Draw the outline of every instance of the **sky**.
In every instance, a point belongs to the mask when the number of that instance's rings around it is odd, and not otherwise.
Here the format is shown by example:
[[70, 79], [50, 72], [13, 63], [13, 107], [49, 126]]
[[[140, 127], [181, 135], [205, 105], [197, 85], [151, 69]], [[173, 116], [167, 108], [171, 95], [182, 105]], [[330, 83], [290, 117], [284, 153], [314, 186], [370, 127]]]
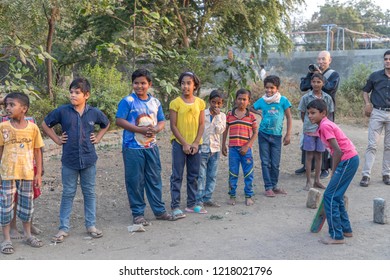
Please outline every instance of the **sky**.
[[[321, 6], [325, 4], [326, 0], [306, 0], [306, 9], [304, 5], [303, 7], [307, 11], [303, 14], [305, 19], [310, 19], [313, 13], [319, 11], [319, 6]], [[371, 0], [372, 3], [380, 7], [384, 11], [388, 9], [390, 10], [390, 1], [388, 0]], [[349, 2], [346, 0], [339, 0], [340, 3], [344, 3]]]

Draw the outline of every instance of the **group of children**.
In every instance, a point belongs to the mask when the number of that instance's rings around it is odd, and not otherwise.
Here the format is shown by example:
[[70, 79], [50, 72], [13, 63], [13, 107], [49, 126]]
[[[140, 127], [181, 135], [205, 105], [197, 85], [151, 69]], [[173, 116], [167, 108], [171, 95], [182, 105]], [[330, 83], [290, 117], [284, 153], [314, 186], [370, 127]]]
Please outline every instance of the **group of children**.
[[[205, 207], [221, 207], [212, 197], [216, 184], [220, 154], [229, 155], [228, 203], [235, 206], [240, 164], [244, 174], [244, 184], [245, 202], [247, 206], [253, 205], [253, 163], [252, 146], [257, 137], [266, 197], [273, 197], [277, 194], [288, 194], [278, 183], [281, 147], [290, 143], [292, 126], [291, 105], [288, 99], [279, 92], [280, 78], [271, 74], [264, 79], [265, 94], [250, 107], [251, 92], [245, 88], [237, 91], [233, 109], [225, 115], [221, 110], [224, 97], [220, 90], [213, 90], [209, 96], [209, 106], [207, 110], [205, 101], [194, 95], [200, 90], [200, 81], [194, 72], [183, 72], [178, 79], [182, 94], [170, 102], [169, 109], [172, 152], [172, 174], [170, 178], [171, 211], [166, 210], [162, 197], [161, 163], [156, 135], [164, 129], [165, 119], [160, 101], [148, 93], [152, 83], [151, 73], [145, 69], [138, 69], [132, 75], [133, 92], [120, 101], [116, 115], [116, 125], [124, 129], [122, 149], [126, 189], [134, 223], [147, 226], [151, 223], [145, 219], [145, 193], [153, 213], [158, 220], [174, 221], [186, 217], [186, 213], [207, 214]], [[88, 234], [93, 238], [103, 237], [103, 232], [96, 228], [96, 209], [95, 184], [97, 155], [94, 146], [100, 141], [110, 125], [108, 118], [98, 109], [88, 105], [87, 101], [90, 96], [90, 84], [85, 78], [77, 78], [69, 86], [70, 103], [59, 107], [47, 115], [42, 124], [43, 131], [57, 144], [62, 146], [62, 196], [59, 216], [60, 224], [58, 233], [53, 236], [52, 242], [61, 243], [69, 235], [72, 207], [79, 177], [84, 200], [85, 226]], [[37, 125], [25, 119], [29, 104], [28, 96], [22, 93], [10, 93], [4, 100], [8, 120], [0, 124], [0, 157], [1, 161], [0, 220], [4, 239], [0, 247], [2, 254], [13, 254], [14, 250], [11, 238], [11, 222], [16, 204], [15, 215], [22, 220], [25, 243], [33, 247], [43, 247], [43, 242], [31, 234], [34, 188], [39, 188], [42, 182], [42, 153], [43, 141]], [[325, 115], [334, 109], [328, 102], [328, 96], [320, 90], [324, 81], [321, 73], [312, 76], [312, 91], [303, 96], [299, 106], [304, 124], [304, 148], [307, 152], [307, 165], [313, 157], [318, 161], [318, 153], [324, 149], [323, 143], [333, 154], [333, 175], [324, 194], [325, 208], [328, 219], [330, 238], [323, 243], [338, 244], [343, 242], [344, 236], [352, 237], [352, 231], [343, 202], [343, 196], [356, 171], [358, 164], [357, 152], [350, 141], [335, 124], [329, 121]], [[181, 190], [184, 168], [186, 168], [187, 199], [184, 211], [180, 208]], [[317, 170], [313, 187], [325, 188], [319, 183]], [[287, 121], [286, 135], [282, 136], [284, 117]], [[262, 115], [259, 129], [254, 113]], [[54, 129], [57, 124], [61, 125], [62, 132], [59, 136]], [[309, 172], [306, 187], [312, 187]], [[95, 125], [101, 126], [95, 135]], [[36, 167], [35, 175], [33, 164], [34, 159]]]

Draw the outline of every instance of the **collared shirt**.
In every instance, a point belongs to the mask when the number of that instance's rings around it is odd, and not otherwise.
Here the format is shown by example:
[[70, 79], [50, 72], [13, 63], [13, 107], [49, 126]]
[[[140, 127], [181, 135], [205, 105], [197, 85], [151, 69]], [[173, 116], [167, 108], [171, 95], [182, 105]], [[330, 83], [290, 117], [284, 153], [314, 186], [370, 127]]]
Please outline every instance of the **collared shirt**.
[[[338, 73], [339, 72], [333, 71], [332, 74], [327, 78], [325, 78], [326, 71], [327, 72], [331, 70], [331, 68], [327, 68], [322, 74], [324, 76], [325, 80], [324, 86], [322, 87], [322, 91], [323, 91], [331, 96], [334, 103], [336, 106], [336, 92], [337, 92], [340, 81], [340, 77]], [[306, 77], [301, 78], [300, 90], [303, 91], [312, 90], [311, 83], [311, 78], [313, 74], [314, 73], [308, 73]]]
[[[307, 110], [307, 105], [312, 101], [317, 99], [319, 98], [315, 95], [314, 95], [313, 91], [306, 93], [301, 99], [298, 107], [299, 111], [300, 111], [305, 113], [303, 125], [303, 132], [306, 133], [312, 133], [317, 131], [319, 125], [311, 123], [308, 117]], [[322, 97], [321, 97], [325, 102], [327, 106], [327, 109], [328, 115], [333, 112], [334, 112], [334, 107], [331, 96], [327, 94], [324, 92], [322, 92]]]
[[47, 115], [44, 120], [47, 126], [51, 128], [58, 124], [60, 124], [62, 128], [62, 132], [66, 132], [68, 137], [67, 142], [63, 144], [62, 157], [62, 164], [69, 168], [77, 170], [84, 169], [91, 166], [96, 163], [98, 157], [95, 150], [95, 145], [91, 142], [90, 137], [94, 131], [95, 125], [99, 125], [102, 128], [106, 128], [109, 124], [108, 118], [98, 109], [88, 105], [87, 104], [81, 117], [71, 104], [67, 104], [59, 107], [54, 110]]
[[246, 114], [240, 119], [235, 116], [235, 108], [233, 111], [229, 111], [226, 117], [228, 129], [229, 129], [229, 142], [228, 146], [231, 147], [237, 146], [241, 147], [247, 144], [252, 137], [253, 133], [257, 128], [257, 122], [256, 118], [253, 113], [246, 109]]
[[319, 136], [321, 140], [330, 151], [331, 155], [333, 155], [334, 151], [332, 147], [329, 142], [329, 140], [334, 139], [336, 140], [342, 153], [341, 161], [347, 160], [357, 155], [358, 154], [355, 147], [352, 142], [337, 125], [326, 117], [324, 117], [320, 122], [318, 130]]
[[226, 127], [226, 117], [225, 113], [221, 112], [218, 115], [212, 116], [209, 109], [205, 109], [205, 127], [204, 132], [202, 137], [203, 139], [203, 143], [201, 146], [201, 152], [206, 153], [212, 153], [219, 152], [221, 148], [221, 134], [225, 131]]
[[[148, 93], [148, 98], [145, 100], [140, 99], [134, 92], [121, 100], [118, 106], [118, 110], [116, 114], [116, 118], [124, 119], [131, 124], [139, 127], [152, 125], [154, 127], [159, 123], [157, 122], [165, 121], [165, 119], [161, 104], [159, 100]], [[123, 132], [123, 142], [122, 146], [125, 148], [138, 149], [150, 148], [156, 145], [156, 136], [151, 137], [149, 138], [142, 134], [133, 132], [125, 129]]]
[[364, 92], [369, 93], [371, 92], [370, 99], [371, 103], [376, 107], [386, 108], [390, 108], [390, 77], [387, 76], [384, 69], [377, 71], [372, 73], [369, 77], [366, 84], [363, 89]]

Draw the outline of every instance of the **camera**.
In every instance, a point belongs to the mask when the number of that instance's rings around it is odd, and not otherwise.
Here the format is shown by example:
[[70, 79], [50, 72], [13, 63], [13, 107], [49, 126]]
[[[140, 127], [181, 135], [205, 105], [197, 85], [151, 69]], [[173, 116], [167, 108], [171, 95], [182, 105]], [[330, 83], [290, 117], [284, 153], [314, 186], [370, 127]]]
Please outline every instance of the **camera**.
[[308, 67], [309, 72], [310, 72], [312, 73], [317, 71], [321, 73], [321, 72], [318, 66], [314, 64], [310, 64]]

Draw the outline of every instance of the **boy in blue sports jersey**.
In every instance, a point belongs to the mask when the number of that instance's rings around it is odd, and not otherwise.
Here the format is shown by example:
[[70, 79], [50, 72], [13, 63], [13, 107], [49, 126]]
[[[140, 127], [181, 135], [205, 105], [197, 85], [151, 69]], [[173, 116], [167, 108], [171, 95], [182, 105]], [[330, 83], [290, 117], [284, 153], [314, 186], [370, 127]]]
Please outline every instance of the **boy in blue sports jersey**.
[[156, 141], [156, 135], [164, 129], [165, 123], [165, 119], [160, 101], [147, 92], [152, 85], [151, 74], [147, 69], [137, 69], [132, 75], [133, 92], [120, 101], [116, 115], [116, 125], [124, 129], [122, 149], [125, 172], [125, 181], [128, 198], [133, 217], [133, 223], [147, 226], [151, 223], [144, 218], [145, 203], [144, 194], [145, 192], [152, 210], [157, 220], [174, 220], [172, 216], [167, 213], [162, 197], [161, 165], [158, 147]]

